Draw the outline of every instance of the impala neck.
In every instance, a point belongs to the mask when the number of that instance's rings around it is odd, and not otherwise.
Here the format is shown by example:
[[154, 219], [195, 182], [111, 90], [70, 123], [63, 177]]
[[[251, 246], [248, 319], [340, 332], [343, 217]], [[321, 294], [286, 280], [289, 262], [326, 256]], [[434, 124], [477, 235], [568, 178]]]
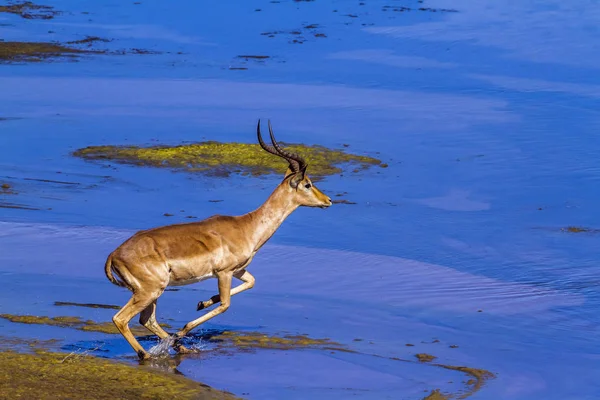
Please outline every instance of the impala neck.
[[263, 205], [256, 210], [247, 214], [250, 218], [252, 226], [252, 243], [253, 241], [255, 252], [266, 243], [283, 222], [299, 205], [293, 201], [293, 197], [287, 192], [286, 182], [276, 188]]

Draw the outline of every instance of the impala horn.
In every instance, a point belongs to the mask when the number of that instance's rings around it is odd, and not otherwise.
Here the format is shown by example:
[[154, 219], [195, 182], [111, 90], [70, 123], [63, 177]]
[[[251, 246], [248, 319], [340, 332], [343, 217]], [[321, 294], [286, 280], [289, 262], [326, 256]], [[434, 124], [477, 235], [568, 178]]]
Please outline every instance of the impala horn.
[[257, 127], [257, 135], [260, 146], [266, 151], [271, 154], [276, 155], [283, 158], [288, 162], [293, 173], [302, 172], [306, 169], [307, 165], [306, 161], [302, 157], [297, 154], [289, 152], [280, 147], [275, 138], [273, 132], [271, 125], [270, 120], [268, 121], [268, 125], [271, 141], [273, 145], [271, 146], [265, 143], [262, 138], [260, 128], [260, 118]]

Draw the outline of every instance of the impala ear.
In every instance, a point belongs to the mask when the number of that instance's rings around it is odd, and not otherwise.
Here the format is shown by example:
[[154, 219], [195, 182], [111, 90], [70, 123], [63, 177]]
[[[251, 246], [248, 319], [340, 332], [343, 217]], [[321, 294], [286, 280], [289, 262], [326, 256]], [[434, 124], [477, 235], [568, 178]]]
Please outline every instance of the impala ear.
[[[295, 189], [297, 188], [300, 183], [304, 180], [306, 172], [306, 166], [304, 166], [301, 170], [293, 175], [290, 180], [290, 186]], [[290, 172], [292, 171], [288, 169]]]

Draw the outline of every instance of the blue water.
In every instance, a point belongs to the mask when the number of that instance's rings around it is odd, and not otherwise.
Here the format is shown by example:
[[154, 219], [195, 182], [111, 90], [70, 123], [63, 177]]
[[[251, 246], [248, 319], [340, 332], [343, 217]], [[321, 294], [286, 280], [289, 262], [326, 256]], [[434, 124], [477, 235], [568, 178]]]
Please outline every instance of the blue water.
[[[0, 37], [6, 40], [71, 40], [93, 35], [115, 39], [103, 47], [113, 50], [139, 48], [165, 52], [160, 54], [86, 56], [79, 61], [0, 66], [0, 117], [17, 118], [0, 122], [0, 180], [13, 184], [19, 195], [4, 199], [41, 210], [0, 209], [0, 221], [78, 225], [138, 229], [216, 214], [241, 214], [259, 206], [280, 178], [233, 177], [227, 180], [113, 164], [83, 162], [69, 153], [87, 145], [176, 143], [205, 140], [253, 142], [256, 118], [270, 118], [280, 140], [336, 147], [379, 157], [390, 166], [327, 178], [317, 185], [330, 196], [341, 192], [357, 205], [337, 205], [327, 210], [300, 210], [288, 219], [270, 243], [385, 255], [448, 267], [460, 272], [523, 285], [522, 297], [539, 288], [579, 299], [550, 306], [546, 313], [526, 313], [492, 318], [483, 324], [463, 321], [464, 310], [449, 315], [427, 314], [427, 324], [452, 327], [487, 350], [486, 367], [511, 368], [510, 356], [503, 360], [500, 343], [485, 340], [506, 329], [501, 341], [531, 357], [545, 385], [523, 395], [480, 391], [479, 398], [521, 398], [594, 399], [600, 396], [600, 386], [591, 378], [600, 365], [600, 271], [597, 266], [597, 233], [567, 233], [560, 229], [570, 226], [598, 228], [599, 126], [600, 15], [591, 1], [382, 1], [282, 2], [179, 2], [175, 8], [163, 2], [145, 1], [138, 5], [104, 1], [100, 3], [52, 2], [56, 9], [69, 11], [51, 21], [24, 20], [12, 15], [0, 15]], [[377, 276], [377, 265], [353, 266], [348, 275]], [[237, 55], [269, 55], [265, 61], [245, 60]], [[574, 365], [582, 365], [591, 375], [568, 373]], [[75, 184], [37, 182], [22, 178], [52, 179]], [[458, 10], [454, 12], [418, 11], [420, 7]], [[401, 12], [392, 9], [404, 6], [413, 10]]]

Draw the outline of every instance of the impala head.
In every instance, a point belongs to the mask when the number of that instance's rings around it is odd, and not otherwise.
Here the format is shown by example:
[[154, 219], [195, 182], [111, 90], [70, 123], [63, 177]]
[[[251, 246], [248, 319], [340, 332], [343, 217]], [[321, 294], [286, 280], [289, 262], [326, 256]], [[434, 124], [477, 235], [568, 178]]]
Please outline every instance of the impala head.
[[312, 182], [306, 173], [307, 165], [304, 159], [300, 156], [282, 149], [275, 139], [271, 125], [269, 120], [268, 125], [272, 146], [265, 143], [262, 138], [260, 128], [260, 119], [257, 126], [257, 134], [259, 143], [262, 148], [269, 153], [281, 157], [287, 161], [289, 165], [282, 184], [296, 200], [300, 206], [318, 207], [325, 208], [331, 206], [331, 199], [317, 188]]

